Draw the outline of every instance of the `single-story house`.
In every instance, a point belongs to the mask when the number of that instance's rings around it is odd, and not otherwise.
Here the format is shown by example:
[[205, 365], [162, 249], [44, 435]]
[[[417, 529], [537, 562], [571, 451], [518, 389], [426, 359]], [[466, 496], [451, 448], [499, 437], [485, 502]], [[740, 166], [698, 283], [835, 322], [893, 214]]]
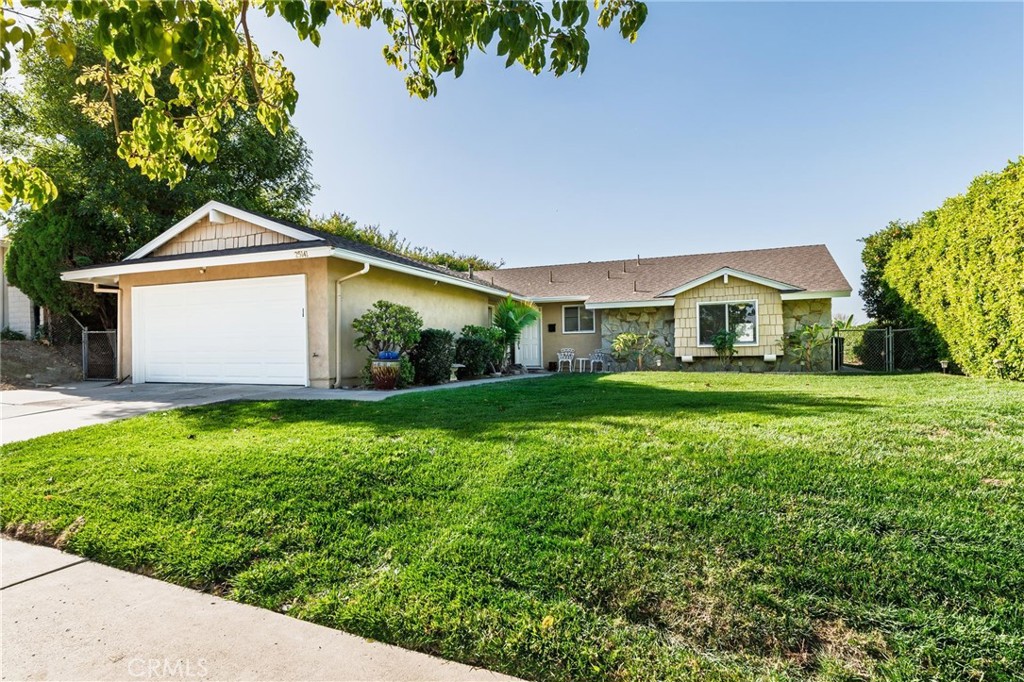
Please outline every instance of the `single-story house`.
[[516, 360], [529, 367], [541, 367], [554, 360], [559, 347], [573, 347], [580, 355], [607, 346], [620, 331], [655, 329], [671, 356], [691, 364], [709, 356], [708, 331], [713, 325], [730, 324], [741, 334], [736, 344], [740, 355], [760, 358], [778, 352], [777, 342], [785, 330], [810, 321], [830, 322], [832, 297], [850, 295], [850, 287], [824, 246], [506, 269], [473, 274], [455, 272], [330, 234], [211, 201], [120, 262], [63, 272], [63, 280], [84, 283], [119, 297], [118, 378], [140, 382], [254, 383], [337, 386], [358, 375], [365, 364], [366, 352], [354, 348], [352, 321], [381, 298], [413, 307], [427, 326], [458, 331], [467, 324], [488, 325], [493, 305], [508, 295], [538, 304], [543, 319], [524, 332]]
[[518, 292], [541, 308], [541, 323], [523, 343], [531, 354], [523, 364], [549, 365], [562, 348], [573, 348], [578, 358], [601, 348], [609, 348], [616, 336], [626, 331], [643, 334], [653, 331], [672, 367], [705, 369], [718, 360], [710, 338], [725, 326], [737, 333], [735, 358], [753, 368], [784, 363], [780, 342], [784, 335], [807, 324], [832, 325], [832, 298], [851, 296], [851, 287], [824, 244], [766, 249], [568, 264], [494, 270], [477, 274], [485, 283]]

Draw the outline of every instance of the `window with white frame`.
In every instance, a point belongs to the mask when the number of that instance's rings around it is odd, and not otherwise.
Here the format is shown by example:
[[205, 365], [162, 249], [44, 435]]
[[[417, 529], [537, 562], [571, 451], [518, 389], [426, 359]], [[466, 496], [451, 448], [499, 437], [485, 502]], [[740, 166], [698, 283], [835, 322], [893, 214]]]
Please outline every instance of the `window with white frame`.
[[595, 333], [595, 311], [586, 309], [583, 305], [567, 305], [563, 307], [563, 333]]
[[702, 346], [712, 346], [714, 335], [721, 331], [733, 331], [736, 335], [735, 344], [757, 344], [757, 307], [755, 301], [742, 301], [744, 302], [698, 303], [698, 343]]

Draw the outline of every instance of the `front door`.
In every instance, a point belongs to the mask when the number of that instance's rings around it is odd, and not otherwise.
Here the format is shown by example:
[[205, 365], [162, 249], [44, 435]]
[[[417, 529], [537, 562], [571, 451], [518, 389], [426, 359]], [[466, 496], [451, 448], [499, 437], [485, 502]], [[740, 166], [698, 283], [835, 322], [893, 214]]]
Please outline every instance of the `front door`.
[[523, 329], [519, 341], [516, 346], [516, 362], [526, 367], [541, 367], [542, 363], [541, 342], [541, 321], [539, 319], [527, 327]]

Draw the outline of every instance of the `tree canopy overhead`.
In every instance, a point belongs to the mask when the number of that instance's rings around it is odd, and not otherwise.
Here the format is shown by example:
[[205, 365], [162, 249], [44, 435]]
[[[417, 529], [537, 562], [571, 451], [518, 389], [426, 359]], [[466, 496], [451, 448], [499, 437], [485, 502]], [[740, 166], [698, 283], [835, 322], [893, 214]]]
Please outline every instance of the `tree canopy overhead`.
[[[310, 171], [310, 152], [294, 127], [271, 136], [251, 110], [242, 112], [214, 134], [220, 151], [215, 162], [188, 161], [188, 177], [174, 186], [139, 175], [116, 156], [118, 141], [113, 130], [98, 123], [67, 101], [82, 90], [75, 75], [105, 61], [85, 28], [75, 27], [71, 36], [77, 43], [72, 69], [38, 42], [21, 55], [22, 86], [15, 91], [0, 84], [0, 151], [23, 155], [27, 163], [47, 174], [62, 188], [59, 197], [36, 210], [11, 210], [7, 217], [12, 238], [6, 271], [7, 277], [37, 303], [57, 313], [70, 312], [99, 319], [110, 329], [115, 315], [112, 297], [96, 295], [91, 289], [60, 282], [59, 272], [70, 268], [121, 259], [211, 198], [286, 220], [303, 221], [315, 188]], [[132, 95], [122, 92], [115, 99], [118, 109], [132, 116], [141, 106]], [[153, 79], [155, 93], [172, 91], [168, 69]]]
[[[74, 98], [75, 104], [97, 124], [114, 128], [118, 155], [148, 178], [174, 185], [183, 180], [192, 162], [211, 162], [220, 152], [219, 130], [244, 112], [251, 112], [272, 135], [285, 130], [298, 100], [294, 78], [279, 52], [261, 50], [248, 30], [252, 12], [287, 21], [300, 39], [320, 45], [320, 30], [332, 19], [360, 28], [383, 27], [390, 38], [381, 51], [386, 62], [406, 75], [405, 84], [411, 95], [425, 99], [437, 94], [437, 79], [448, 72], [459, 78], [471, 53], [492, 48], [510, 66], [517, 64], [536, 75], [546, 70], [557, 76], [586, 69], [589, 52], [586, 30], [592, 13], [586, 0], [556, 0], [549, 4], [528, 0], [426, 1], [404, 0], [315, 0], [309, 3], [278, 0], [169, 0], [163, 3], [126, 0], [23, 0], [15, 8], [12, 0], [0, 0], [0, 76], [12, 67], [12, 48], [24, 50], [37, 42], [72, 66], [76, 56], [75, 26], [87, 25], [103, 60], [82, 69], [77, 80], [86, 89]], [[57, 186], [42, 170], [22, 157], [5, 154], [0, 169], [0, 209], [6, 209], [17, 199], [37, 208], [57, 196]], [[616, 23], [623, 38], [634, 40], [648, 13], [645, 4], [636, 0], [594, 0], [598, 26], [605, 29]], [[136, 111], [128, 116], [119, 105], [125, 96], [135, 101]], [[160, 91], [156, 81], [168, 71], [170, 89]]]

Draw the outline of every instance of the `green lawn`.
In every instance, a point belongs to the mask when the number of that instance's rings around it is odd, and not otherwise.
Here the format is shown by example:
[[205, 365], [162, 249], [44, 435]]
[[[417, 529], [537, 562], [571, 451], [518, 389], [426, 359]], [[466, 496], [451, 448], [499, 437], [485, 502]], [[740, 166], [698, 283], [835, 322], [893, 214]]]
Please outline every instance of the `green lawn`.
[[231, 403], [161, 413], [8, 446], [2, 453], [2, 521], [7, 531], [54, 541], [78, 554], [384, 641], [535, 679], [956, 679], [999, 680], [1024, 675], [1024, 385], [946, 376], [825, 376], [649, 373], [551, 378], [397, 397], [382, 403], [315, 402]]

